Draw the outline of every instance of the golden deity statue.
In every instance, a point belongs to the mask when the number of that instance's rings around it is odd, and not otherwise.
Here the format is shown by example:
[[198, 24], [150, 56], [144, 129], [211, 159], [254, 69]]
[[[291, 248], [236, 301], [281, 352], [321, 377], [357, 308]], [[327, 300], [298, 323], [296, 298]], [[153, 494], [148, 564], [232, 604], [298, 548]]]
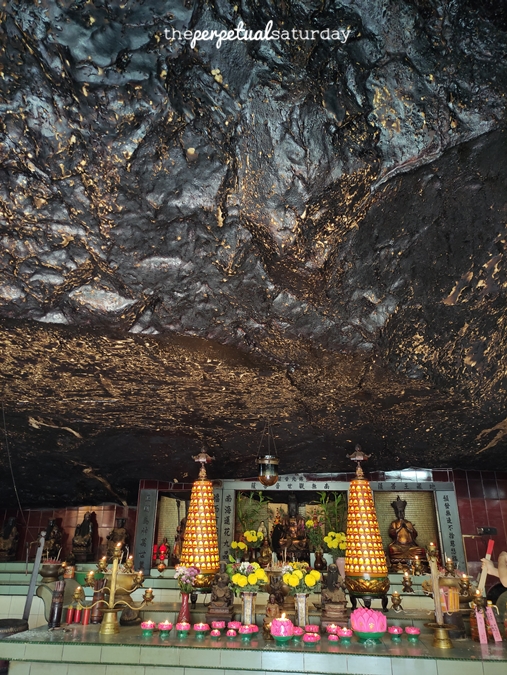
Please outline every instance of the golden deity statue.
[[407, 503], [398, 496], [396, 500], [391, 503], [396, 515], [396, 519], [392, 521], [389, 527], [389, 535], [393, 541], [389, 546], [389, 556], [391, 563], [391, 572], [400, 572], [405, 568], [413, 563], [417, 559], [422, 562], [426, 562], [426, 552], [424, 548], [419, 547], [416, 541], [418, 534], [414, 524], [405, 518], [405, 511]]

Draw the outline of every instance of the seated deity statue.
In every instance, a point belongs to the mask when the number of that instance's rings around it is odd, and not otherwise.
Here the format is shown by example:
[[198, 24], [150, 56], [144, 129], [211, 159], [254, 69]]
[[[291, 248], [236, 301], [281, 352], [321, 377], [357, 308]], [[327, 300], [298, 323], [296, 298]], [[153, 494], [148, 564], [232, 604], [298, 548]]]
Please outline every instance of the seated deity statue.
[[226, 566], [224, 562], [221, 562], [219, 571], [215, 574], [211, 588], [211, 599], [206, 616], [208, 622], [215, 620], [230, 620], [234, 611], [234, 594], [229, 585], [230, 581], [229, 575], [226, 571]]
[[76, 527], [75, 534], [72, 540], [72, 552], [75, 558], [79, 562], [86, 561], [91, 554], [92, 550], [93, 525], [90, 512], [85, 512], [83, 522]]
[[264, 538], [259, 552], [259, 556], [257, 560], [260, 566], [264, 568], [269, 566], [272, 561], [272, 552], [269, 546], [268, 539]]
[[1, 532], [0, 541], [0, 559], [10, 559], [14, 558], [16, 554], [19, 535], [18, 529], [17, 529], [14, 517], [10, 517], [4, 524]]
[[116, 518], [116, 525], [107, 536], [107, 553], [106, 553], [108, 561], [111, 562], [113, 558], [114, 551], [120, 543], [122, 551], [128, 544], [129, 536], [125, 527], [126, 519], [122, 518]]
[[186, 522], [186, 518], [183, 518], [180, 522], [176, 529], [175, 539], [173, 547], [171, 554], [171, 565], [176, 567], [179, 563], [183, 547], [185, 530]]
[[281, 616], [281, 609], [274, 594], [270, 594], [268, 601], [266, 605], [265, 616], [263, 620], [263, 634], [265, 639], [273, 639], [270, 631], [272, 622], [272, 620]]
[[418, 534], [414, 524], [405, 519], [405, 511], [407, 503], [398, 496], [396, 501], [391, 503], [396, 515], [396, 519], [392, 521], [389, 527], [389, 535], [393, 541], [389, 546], [389, 556], [392, 568], [401, 568], [412, 561], [417, 557], [422, 561], [427, 561], [426, 550], [418, 546], [416, 540]]
[[309, 543], [306, 535], [305, 524], [305, 519], [298, 514], [297, 500], [295, 494], [290, 494], [288, 500], [288, 515], [281, 521], [282, 529], [279, 541], [279, 549], [277, 552], [278, 558], [289, 561], [304, 561], [309, 562]]
[[46, 528], [46, 534], [43, 552], [43, 557], [46, 559], [57, 559], [61, 550], [62, 530], [54, 519], [50, 519]]
[[344, 581], [340, 575], [336, 564], [330, 564], [326, 575], [325, 584], [321, 594], [322, 608], [321, 625], [324, 627], [332, 623], [338, 624], [347, 620], [347, 613], [346, 609], [347, 601], [345, 593], [345, 586]]

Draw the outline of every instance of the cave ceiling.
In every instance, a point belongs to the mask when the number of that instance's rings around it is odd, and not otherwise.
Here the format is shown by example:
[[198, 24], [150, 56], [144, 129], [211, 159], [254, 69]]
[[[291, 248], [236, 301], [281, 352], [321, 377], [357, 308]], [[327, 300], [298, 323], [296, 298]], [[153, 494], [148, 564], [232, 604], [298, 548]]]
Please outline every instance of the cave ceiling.
[[[0, 505], [15, 504], [11, 467], [22, 505], [31, 507], [113, 501], [135, 503], [140, 478], [189, 481], [198, 473], [191, 456], [204, 447], [216, 458], [208, 474], [224, 478], [253, 476], [264, 419], [272, 422], [282, 473], [350, 471], [347, 455], [358, 442], [371, 457], [366, 469], [397, 470], [408, 466], [507, 469], [506, 350], [507, 226], [507, 4], [475, 1], [281, 0], [0, 1], [0, 384], [3, 409], [0, 461]], [[278, 39], [199, 40], [204, 31], [235, 31], [240, 22], [250, 31], [281, 31]]]

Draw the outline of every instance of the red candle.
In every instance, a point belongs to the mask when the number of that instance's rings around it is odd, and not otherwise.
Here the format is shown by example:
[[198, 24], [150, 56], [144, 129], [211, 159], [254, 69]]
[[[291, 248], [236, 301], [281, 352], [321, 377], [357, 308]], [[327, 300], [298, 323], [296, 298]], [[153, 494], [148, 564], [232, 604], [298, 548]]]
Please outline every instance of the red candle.
[[66, 617], [66, 623], [69, 624], [73, 622], [74, 613], [74, 609], [73, 607], [69, 607], [67, 610]]
[[82, 610], [77, 608], [76, 608], [74, 612], [74, 623], [80, 623], [81, 621], [81, 614]]
[[83, 611], [82, 618], [82, 625], [88, 625], [90, 622], [91, 609], [86, 607]]

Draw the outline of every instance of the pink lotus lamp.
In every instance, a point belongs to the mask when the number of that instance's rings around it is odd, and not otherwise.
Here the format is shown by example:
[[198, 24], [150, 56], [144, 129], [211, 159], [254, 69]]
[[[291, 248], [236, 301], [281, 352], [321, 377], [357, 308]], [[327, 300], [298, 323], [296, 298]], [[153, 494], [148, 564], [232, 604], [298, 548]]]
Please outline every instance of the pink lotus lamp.
[[360, 642], [365, 642], [368, 640], [378, 643], [387, 629], [387, 620], [385, 616], [382, 612], [362, 607], [356, 609], [352, 612], [350, 617], [351, 627], [358, 637]]
[[272, 620], [271, 627], [271, 634], [276, 642], [281, 643], [287, 642], [293, 637], [294, 633], [294, 625], [290, 619], [286, 618], [284, 613], [280, 618], [276, 618]]

